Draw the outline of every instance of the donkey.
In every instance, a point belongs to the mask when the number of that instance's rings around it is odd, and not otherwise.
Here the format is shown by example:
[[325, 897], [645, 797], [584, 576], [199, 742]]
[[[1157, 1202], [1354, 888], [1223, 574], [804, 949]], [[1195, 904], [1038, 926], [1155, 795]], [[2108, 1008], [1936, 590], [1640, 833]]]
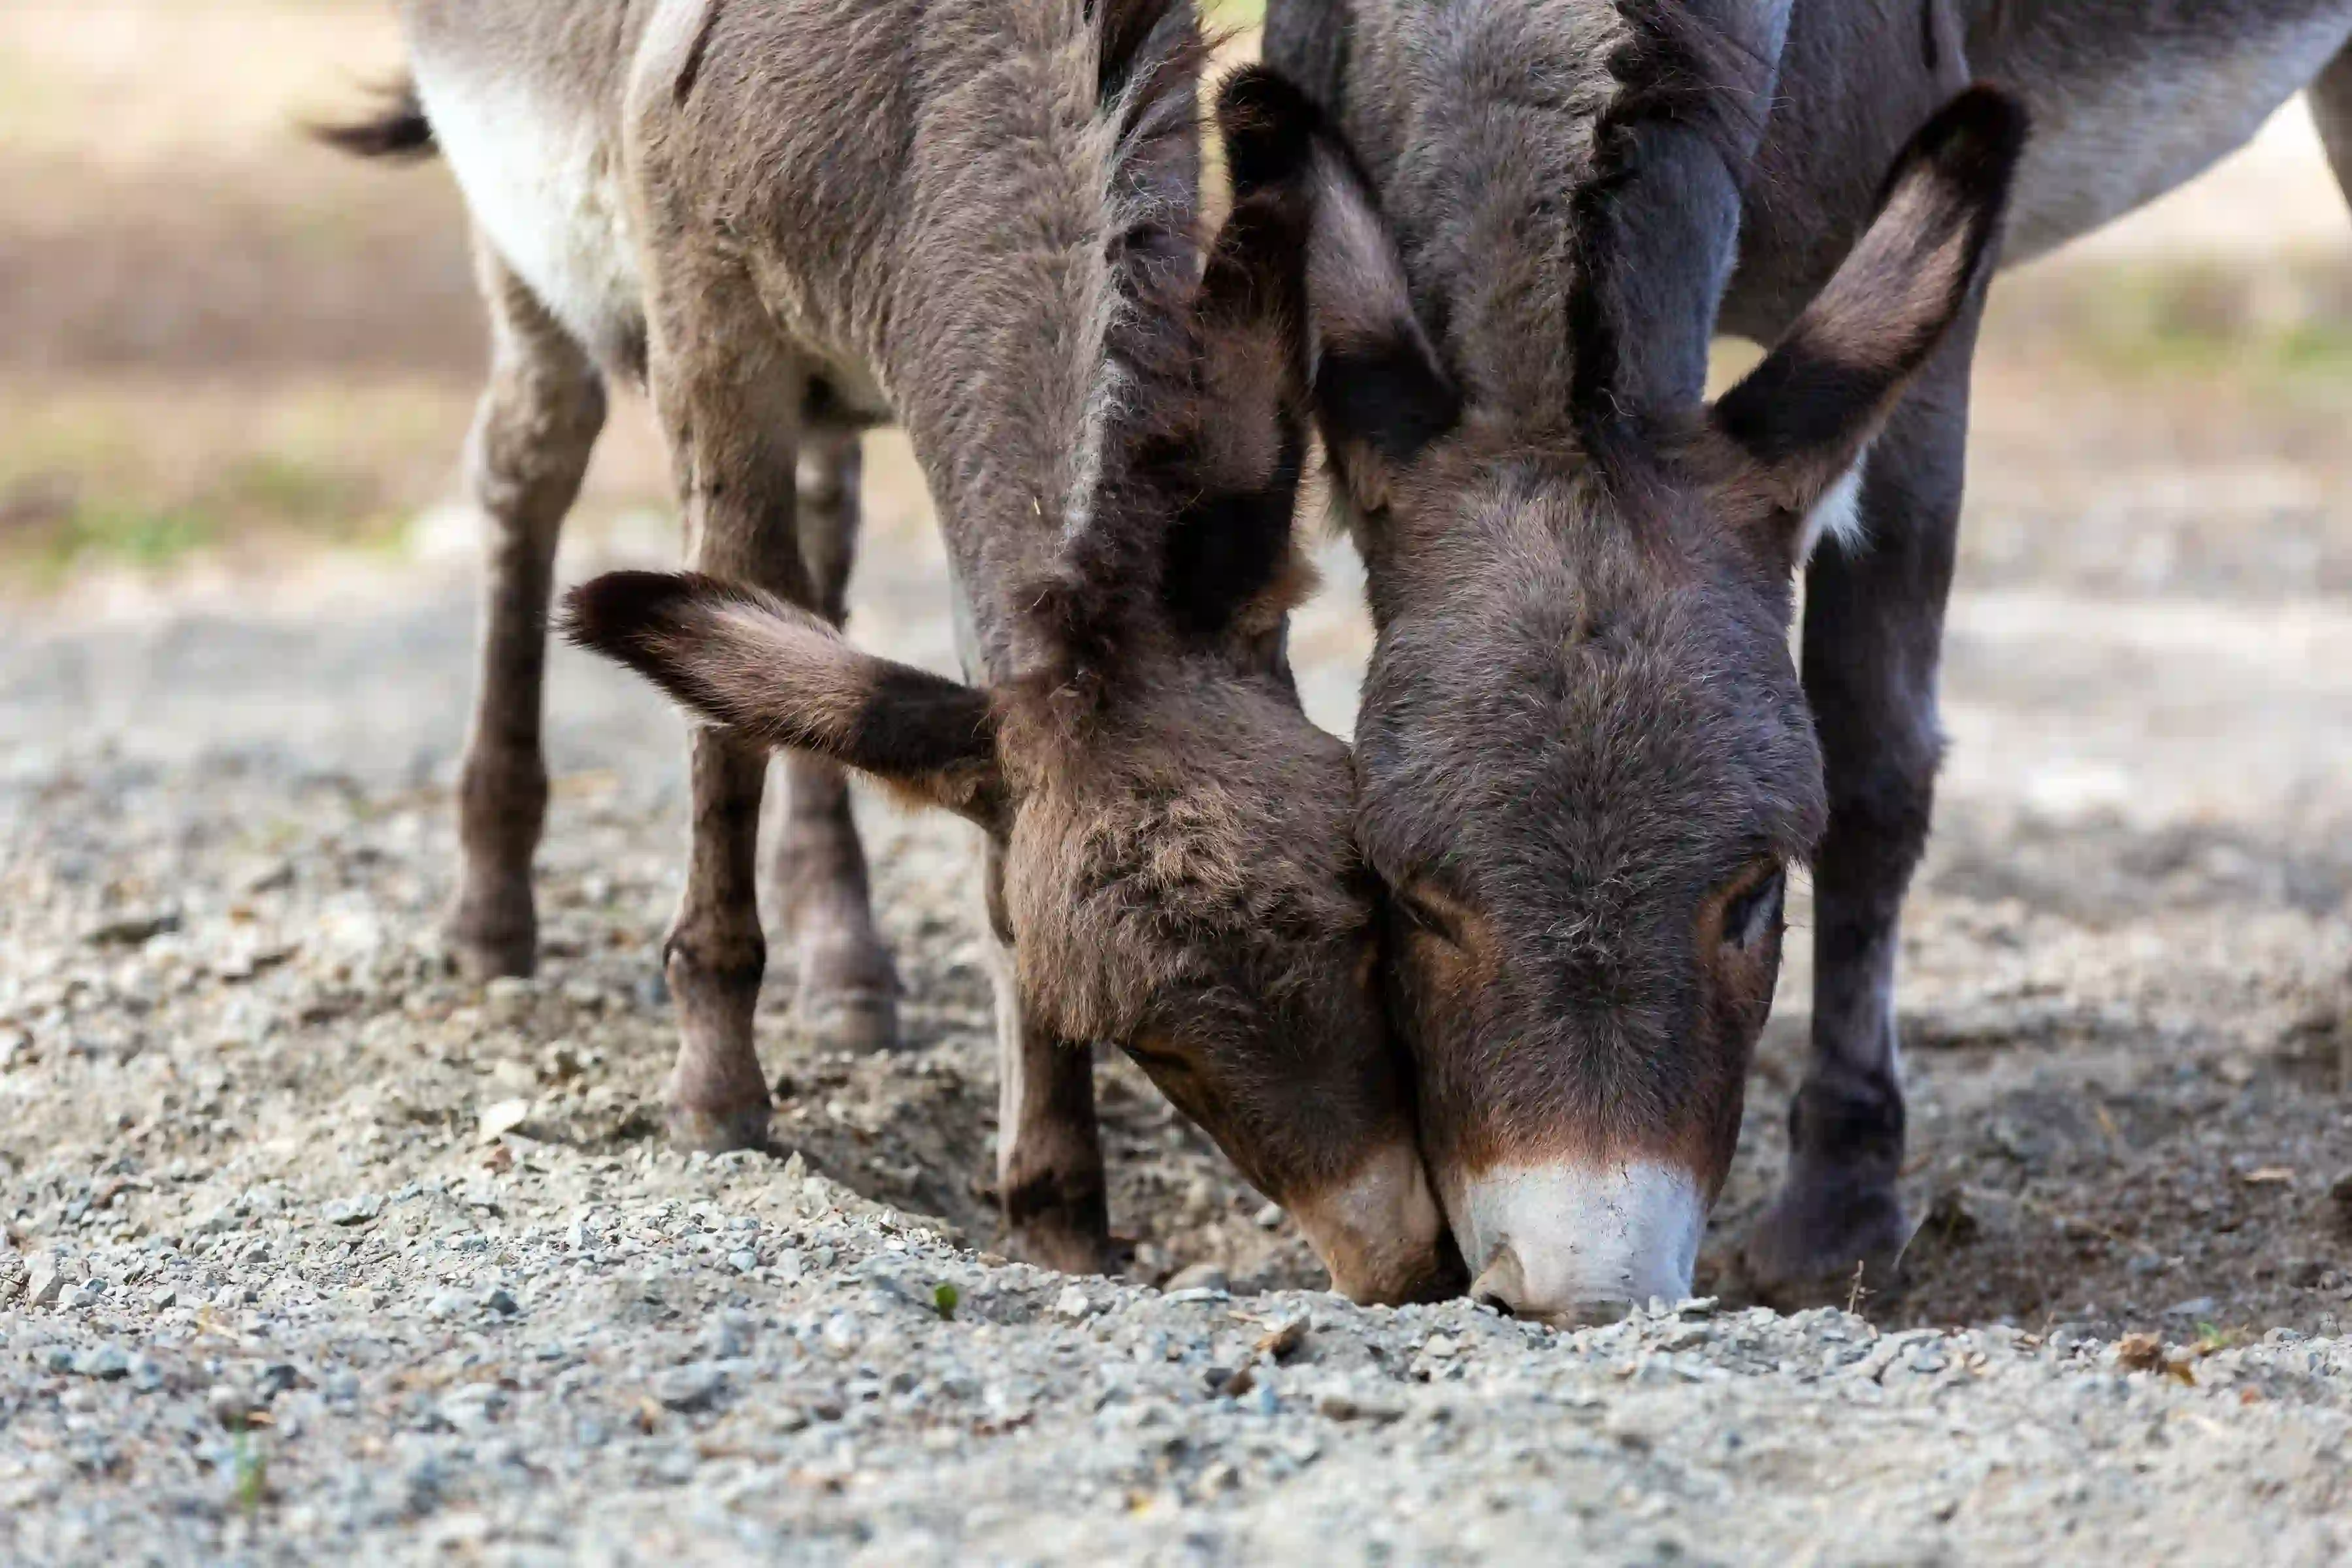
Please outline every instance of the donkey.
[[[692, 740], [692, 859], [665, 958], [683, 1037], [667, 1092], [672, 1142], [709, 1150], [759, 1143], [770, 1111], [751, 1026], [766, 952], [754, 897], [755, 838], [768, 752], [783, 750], [790, 808], [778, 868], [805, 989], [866, 1020], [891, 987], [840, 770], [867, 773], [908, 803], [956, 812], [982, 829], [1002, 1052], [1001, 1197], [1012, 1250], [1071, 1271], [1107, 1267], [1108, 1230], [1087, 1041], [1114, 1041], [1266, 1192], [1289, 1207], [1343, 1291], [1366, 1301], [1412, 1299], [1444, 1281], [1443, 1234], [1377, 990], [1377, 887], [1352, 847], [1349, 756], [1304, 717], [1281, 647], [1286, 612], [1309, 581], [1290, 529], [1308, 415], [1287, 348], [1302, 226], [1269, 201], [1238, 209], [1205, 255], [1198, 231], [1200, 27], [1187, 0], [784, 0], [756, 6], [685, 0], [619, 9], [588, 0], [405, 0], [411, 101], [336, 138], [359, 151], [444, 153], [474, 214], [496, 362], [473, 441], [473, 489], [495, 525], [480, 700], [459, 793], [466, 865], [451, 931], [470, 970], [512, 973], [532, 962], [530, 863], [544, 810], [540, 677], [552, 550], [615, 377], [645, 382], [667, 437], [688, 521], [691, 573], [608, 574], [568, 595], [569, 635], [647, 676], [700, 721]], [[854, 545], [856, 430], [895, 417], [910, 430], [951, 555], [968, 685], [856, 652], [837, 633]]]
[[[1928, 829], [1938, 752], [1937, 654], [1953, 563], [1980, 277], [2062, 243], [2179, 184], [2239, 143], [2305, 83], [2340, 175], [2352, 179], [2352, 6], [2326, 0], [1272, 0], [1265, 52], [1316, 107], [1262, 86], [1259, 174], [1312, 189], [1313, 385], [1339, 498], [1364, 551], [1379, 636], [1358, 732], [1361, 841], [1409, 926], [1396, 960], [1398, 1012], [1420, 1063], [1423, 1143], [1480, 1294], [1516, 1310], [1562, 1317], [1688, 1288], [1699, 1232], [1738, 1133], [1745, 1073], [1774, 987], [1788, 868], [1811, 858], [1817, 914], [1811, 1062], [1791, 1109], [1789, 1172], [1740, 1256], [1750, 1286], [1783, 1301], [1891, 1271], [1910, 1232], [1895, 1190], [1905, 1142], [1893, 1002], [1898, 912]], [[1779, 346], [1711, 409], [1701, 409], [1707, 344], [1718, 328]], [[1806, 572], [1801, 678], [1786, 650], [1792, 572]]]

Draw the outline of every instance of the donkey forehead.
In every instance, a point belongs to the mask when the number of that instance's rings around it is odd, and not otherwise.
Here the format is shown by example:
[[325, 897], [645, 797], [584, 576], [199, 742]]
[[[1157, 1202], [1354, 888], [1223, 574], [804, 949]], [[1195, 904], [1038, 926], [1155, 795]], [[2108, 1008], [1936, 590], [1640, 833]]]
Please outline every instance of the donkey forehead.
[[1375, 866], [1392, 876], [1448, 868], [1491, 898], [1518, 888], [1550, 902], [1722, 877], [1759, 852], [1803, 857], [1818, 837], [1825, 813], [1818, 746], [1786, 647], [1763, 625], [1716, 613], [1688, 592], [1673, 600], [1600, 601], [1540, 589], [1492, 601], [1475, 618], [1444, 609], [1403, 617], [1382, 628], [1359, 721], [1360, 832]]

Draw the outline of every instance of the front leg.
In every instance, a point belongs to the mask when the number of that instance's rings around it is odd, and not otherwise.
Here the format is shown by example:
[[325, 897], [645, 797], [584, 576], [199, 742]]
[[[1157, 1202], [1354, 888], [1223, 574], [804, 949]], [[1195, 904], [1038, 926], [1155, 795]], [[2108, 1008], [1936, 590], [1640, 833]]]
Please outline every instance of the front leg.
[[1976, 320], [1970, 315], [1895, 415], [1868, 457], [1860, 505], [1865, 536], [1850, 547], [1824, 541], [1808, 574], [1802, 678], [1824, 752], [1831, 819], [1815, 865], [1815, 978], [1811, 1059], [1790, 1111], [1790, 1160], [1782, 1189], [1747, 1240], [1745, 1258], [1750, 1280], [1769, 1298], [1844, 1297], [1857, 1277], [1883, 1289], [1911, 1234], [1896, 1188], [1905, 1150], [1905, 1115], [1894, 1011], [1900, 909], [1928, 834], [1942, 742], [1937, 697], [1942, 623], [1952, 576], [1964, 471], [1969, 374]]
[[[798, 418], [805, 375], [738, 279], [705, 277], [681, 267], [682, 277], [662, 279], [648, 371], [686, 513], [689, 563], [696, 572], [755, 584], [803, 606], [815, 607], [795, 534], [795, 461]], [[757, 837], [768, 758], [708, 730], [697, 730], [691, 741], [691, 847], [686, 887], [665, 947], [666, 971], [680, 1028], [679, 1051], [667, 1090], [668, 1133], [676, 1148], [718, 1152], [765, 1143], [771, 1100], [754, 1047], [753, 1017], [767, 956], [757, 903]]]
[[1095, 1100], [1091, 1051], [1083, 1044], [1066, 1041], [1024, 1016], [1002, 891], [1002, 847], [992, 838], [985, 856], [984, 891], [992, 933], [992, 975], [995, 984], [1000, 1074], [997, 1180], [1008, 1256], [1076, 1275], [1112, 1272], [1105, 1173]]

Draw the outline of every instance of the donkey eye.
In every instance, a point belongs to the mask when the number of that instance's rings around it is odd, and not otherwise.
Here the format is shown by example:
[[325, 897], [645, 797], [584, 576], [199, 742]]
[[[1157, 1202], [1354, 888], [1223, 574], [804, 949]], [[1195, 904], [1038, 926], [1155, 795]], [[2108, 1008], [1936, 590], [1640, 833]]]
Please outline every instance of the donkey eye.
[[1731, 900], [1724, 909], [1722, 929], [1726, 942], [1744, 949], [1756, 949], [1779, 928], [1783, 910], [1786, 883], [1785, 868], [1776, 866]]
[[1406, 922], [1418, 931], [1454, 946], [1462, 945], [1454, 921], [1435, 900], [1414, 890], [1400, 889], [1393, 895], [1395, 905]]

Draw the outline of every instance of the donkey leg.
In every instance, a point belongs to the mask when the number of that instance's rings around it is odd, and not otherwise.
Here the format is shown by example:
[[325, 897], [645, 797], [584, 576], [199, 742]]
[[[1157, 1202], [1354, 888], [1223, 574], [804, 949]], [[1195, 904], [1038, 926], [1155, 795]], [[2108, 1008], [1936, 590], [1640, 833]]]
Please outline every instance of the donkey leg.
[[[682, 276], [659, 279], [649, 378], [686, 510], [689, 565], [699, 573], [757, 584], [804, 607], [814, 603], [795, 535], [794, 468], [803, 372], [774, 338], [772, 326], [753, 302], [740, 299], [734, 279], [709, 279], [681, 267]], [[767, 960], [757, 900], [757, 839], [768, 758], [700, 728], [691, 737], [691, 847], [686, 886], [665, 947], [666, 972], [680, 1026], [680, 1048], [667, 1089], [668, 1134], [673, 1147], [717, 1151], [761, 1145], [767, 1135], [770, 1098], [753, 1042], [754, 1010]]]
[[1013, 976], [1009, 933], [1002, 894], [1002, 847], [991, 839], [984, 866], [985, 893], [992, 932], [1000, 1069], [998, 1185], [1008, 1256], [1076, 1275], [1111, 1272], [1106, 1181], [1096, 1108], [1091, 1052], [1085, 1045], [1064, 1040], [1024, 1017]]
[[530, 974], [536, 962], [536, 931], [530, 866], [543, 826], [548, 784], [541, 748], [542, 680], [553, 560], [562, 523], [577, 493], [605, 413], [604, 384], [587, 357], [483, 240], [477, 239], [478, 269], [492, 328], [492, 369], [467, 446], [469, 493], [488, 522], [478, 692], [458, 791], [462, 868], [459, 889], [446, 922], [447, 938], [460, 970], [474, 978]]
[[1969, 374], [1976, 322], [1970, 316], [1895, 414], [1870, 453], [1860, 501], [1866, 537], [1849, 548], [1826, 542], [1809, 571], [1802, 665], [1806, 689], [1823, 748], [1831, 815], [1815, 868], [1815, 976], [1811, 1060], [1790, 1111], [1790, 1161], [1782, 1189], [1747, 1241], [1749, 1278], [1769, 1296], [1820, 1286], [1842, 1295], [1857, 1277], [1883, 1288], [1910, 1235], [1896, 1187], [1906, 1141], [1894, 1005], [1900, 909], [1930, 827], [1935, 779], [1943, 747], [1936, 696], [1944, 610], [1951, 581], [1963, 478]]
[[[824, 1046], [863, 1051], [886, 1050], [896, 1045], [898, 979], [874, 924], [866, 861], [855, 822], [845, 774], [837, 764], [809, 753], [788, 752], [782, 763], [786, 789], [784, 818], [771, 876], [799, 966], [796, 1010], [803, 1031]], [[862, 467], [857, 430], [821, 426], [806, 432], [799, 457], [798, 534], [802, 558], [820, 610], [837, 626], [846, 619], [845, 597], [856, 546]]]

